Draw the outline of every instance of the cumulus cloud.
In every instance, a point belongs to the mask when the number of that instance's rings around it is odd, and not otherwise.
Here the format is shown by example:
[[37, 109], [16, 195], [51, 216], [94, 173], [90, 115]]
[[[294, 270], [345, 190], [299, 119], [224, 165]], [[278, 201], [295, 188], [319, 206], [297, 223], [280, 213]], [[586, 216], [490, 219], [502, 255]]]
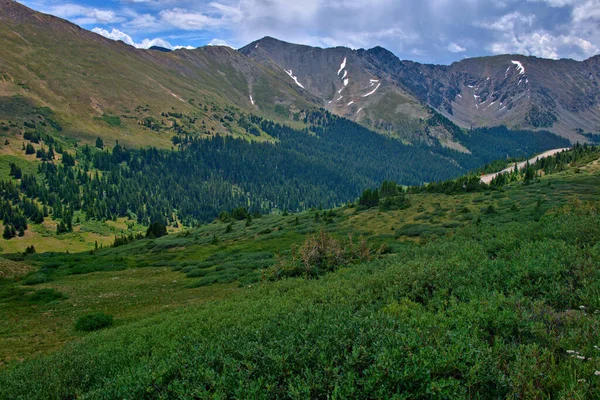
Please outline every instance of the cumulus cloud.
[[[303, 0], [299, 2], [286, 0], [116, 0], [110, 3], [101, 3], [97, 0], [86, 0], [86, 4], [97, 2], [98, 7], [81, 6], [77, 4], [56, 5], [55, 0], [26, 0], [42, 5], [37, 7], [84, 25], [100, 27], [110, 33], [115, 29], [129, 33], [139, 44], [144, 43], [142, 38], [158, 36], [167, 40], [200, 44], [212, 43], [214, 37], [226, 43], [240, 47], [263, 36], [272, 36], [286, 41], [323, 47], [346, 46], [353, 48], [369, 48], [380, 45], [387, 48], [400, 57], [423, 62], [448, 63], [460, 58], [509, 52], [555, 58], [559, 57], [586, 58], [598, 52], [600, 47], [600, 0], [422, 0], [418, 2], [411, 0]], [[118, 5], [108, 10], [106, 4]], [[68, 0], [77, 3], [84, 0]]]
[[52, 6], [45, 11], [48, 13], [70, 20], [79, 25], [98, 24], [105, 24], [123, 22], [124, 18], [120, 17], [112, 10], [107, 10], [90, 7], [81, 6], [76, 4], [62, 4]]
[[215, 38], [208, 43], [206, 44], [209, 46], [220, 46], [233, 47], [227, 43], [227, 41], [221, 39]]
[[140, 42], [135, 42], [132, 37], [125, 33], [117, 29], [113, 29], [110, 31], [97, 27], [91, 30], [92, 31], [105, 37], [117, 41], [122, 41], [127, 44], [133, 46], [137, 48], [147, 49], [151, 47], [156, 46], [174, 50], [183, 48], [188, 49], [193, 49], [193, 46], [174, 46], [166, 40], [160, 38], [148, 39], [144, 39]]
[[447, 47], [448, 51], [449, 51], [452, 53], [461, 53], [466, 51], [467, 49], [457, 44], [452, 42]]

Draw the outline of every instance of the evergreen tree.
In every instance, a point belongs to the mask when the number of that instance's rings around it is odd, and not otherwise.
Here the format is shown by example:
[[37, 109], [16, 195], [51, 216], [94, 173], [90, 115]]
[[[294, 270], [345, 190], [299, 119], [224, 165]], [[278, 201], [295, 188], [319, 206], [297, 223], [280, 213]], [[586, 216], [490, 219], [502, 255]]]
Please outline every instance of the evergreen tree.
[[148, 228], [146, 233], [146, 237], [149, 238], [159, 238], [163, 236], [167, 235], [167, 231], [166, 226], [162, 223], [157, 221], [157, 222], [152, 223]]
[[14, 237], [13, 236], [9, 225], [5, 225], [3, 234], [3, 238], [7, 240], [9, 240]]

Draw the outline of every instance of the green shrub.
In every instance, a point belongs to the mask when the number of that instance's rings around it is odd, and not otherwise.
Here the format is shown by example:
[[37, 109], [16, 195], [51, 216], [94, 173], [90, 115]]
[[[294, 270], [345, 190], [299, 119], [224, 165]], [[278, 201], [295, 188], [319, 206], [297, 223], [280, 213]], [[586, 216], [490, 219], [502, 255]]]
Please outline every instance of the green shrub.
[[35, 285], [44, 283], [48, 281], [48, 278], [46, 274], [39, 272], [37, 272], [27, 277], [23, 282], [24, 285]]
[[34, 292], [32, 296], [28, 300], [29, 302], [34, 303], [48, 303], [56, 301], [61, 301], [67, 299], [68, 297], [62, 293], [53, 289], [42, 289]]
[[75, 329], [79, 331], [88, 331], [86, 332], [95, 331], [104, 328], [109, 327], [113, 325], [113, 316], [99, 312], [95, 313], [91, 313], [83, 316], [78, 319], [75, 325]]
[[120, 117], [116, 116], [113, 116], [105, 114], [101, 117], [101, 120], [113, 127], [117, 127], [121, 125], [121, 121]]

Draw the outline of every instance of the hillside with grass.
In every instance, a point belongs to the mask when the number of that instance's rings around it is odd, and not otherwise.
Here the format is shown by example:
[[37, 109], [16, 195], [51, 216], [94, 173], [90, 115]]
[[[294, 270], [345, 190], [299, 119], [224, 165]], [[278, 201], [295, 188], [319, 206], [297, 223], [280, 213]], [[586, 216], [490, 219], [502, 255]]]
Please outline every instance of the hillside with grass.
[[222, 214], [219, 220], [177, 233], [151, 230], [145, 235], [115, 238], [113, 245], [79, 253], [35, 252], [3, 255], [1, 287], [0, 398], [213, 397], [308, 398], [327, 397], [388, 397], [396, 393], [411, 393], [411, 397], [480, 398], [594, 398], [600, 393], [598, 353], [598, 277], [600, 225], [597, 203], [600, 187], [600, 153], [596, 147], [578, 146], [517, 172], [512, 172], [486, 186], [475, 176], [404, 189], [391, 182], [364, 191], [355, 202], [339, 208], [259, 216], [240, 210]]
[[[212, 108], [222, 108], [227, 105], [258, 113], [273, 118], [316, 105], [313, 98], [300, 90], [284, 76], [280, 76], [227, 47], [206, 47], [193, 50], [180, 50], [168, 53], [150, 50], [142, 50], [103, 37], [59, 18], [34, 11], [13, 0], [1, 0], [0, 5], [0, 103], [7, 103], [24, 114], [36, 107], [47, 107], [53, 111], [55, 126], [70, 138], [90, 144], [99, 136], [108, 141], [118, 140], [123, 144], [136, 147], [146, 146], [169, 147], [171, 135], [152, 129], [152, 125], [172, 125], [161, 114], [169, 112], [203, 120], [204, 124], [202, 131], [206, 133], [236, 134], [241, 132], [224, 124]], [[9, 119], [21, 122], [18, 114], [11, 113]]]

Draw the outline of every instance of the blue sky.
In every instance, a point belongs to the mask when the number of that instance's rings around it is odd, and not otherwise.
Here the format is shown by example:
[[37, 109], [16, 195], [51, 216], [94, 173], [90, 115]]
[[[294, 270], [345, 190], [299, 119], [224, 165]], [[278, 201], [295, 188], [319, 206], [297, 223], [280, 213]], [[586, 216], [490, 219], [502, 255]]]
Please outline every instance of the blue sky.
[[53, 0], [25, 0], [24, 4], [34, 9], [61, 17], [102, 35], [139, 47], [158, 45], [171, 48], [203, 46], [209, 44], [229, 45], [236, 48], [267, 35], [291, 42], [323, 47], [346, 46], [353, 48], [369, 48], [379, 45], [389, 49], [401, 58], [422, 62], [447, 64], [468, 57], [506, 53], [516, 53], [549, 58], [570, 58], [581, 60], [600, 53], [600, 0], [356, 0], [352, 1], [332, 0], [221, 0], [214, 1], [166, 0], [75, 0], [66, 2]]

